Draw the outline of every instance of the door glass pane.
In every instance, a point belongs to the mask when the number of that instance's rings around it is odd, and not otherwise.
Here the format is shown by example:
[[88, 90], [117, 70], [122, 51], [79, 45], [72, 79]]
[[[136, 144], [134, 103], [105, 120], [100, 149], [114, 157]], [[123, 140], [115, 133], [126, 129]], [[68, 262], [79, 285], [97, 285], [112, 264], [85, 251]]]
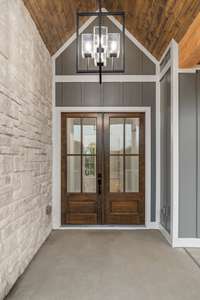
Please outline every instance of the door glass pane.
[[83, 153], [86, 154], [95, 154], [96, 152], [96, 118], [84, 118], [83, 121]]
[[139, 157], [131, 156], [126, 156], [125, 159], [125, 191], [128, 192], [139, 192]]
[[68, 156], [67, 159], [67, 192], [69, 193], [76, 192], [80, 192], [81, 190], [80, 180], [81, 174], [81, 161], [80, 156]]
[[67, 118], [67, 153], [70, 154], [80, 154], [81, 152], [81, 125], [80, 118]]
[[110, 118], [110, 153], [113, 154], [121, 154], [123, 153], [124, 133], [123, 131], [124, 121], [122, 118]]
[[83, 192], [88, 193], [95, 193], [96, 191], [96, 157], [94, 156], [83, 156]]
[[123, 156], [110, 156], [110, 192], [123, 192]]
[[140, 122], [139, 118], [127, 118], [125, 121], [125, 150], [126, 154], [138, 154], [139, 152], [139, 136]]

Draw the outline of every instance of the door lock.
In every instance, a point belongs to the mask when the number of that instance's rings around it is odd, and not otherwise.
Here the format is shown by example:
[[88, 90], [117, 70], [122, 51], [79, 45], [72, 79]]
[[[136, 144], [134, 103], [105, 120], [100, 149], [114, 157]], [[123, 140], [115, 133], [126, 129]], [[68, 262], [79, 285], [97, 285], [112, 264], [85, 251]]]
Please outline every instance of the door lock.
[[98, 181], [97, 179], [98, 183], [98, 194], [101, 194], [101, 190], [102, 180], [102, 175], [100, 172], [98, 175]]

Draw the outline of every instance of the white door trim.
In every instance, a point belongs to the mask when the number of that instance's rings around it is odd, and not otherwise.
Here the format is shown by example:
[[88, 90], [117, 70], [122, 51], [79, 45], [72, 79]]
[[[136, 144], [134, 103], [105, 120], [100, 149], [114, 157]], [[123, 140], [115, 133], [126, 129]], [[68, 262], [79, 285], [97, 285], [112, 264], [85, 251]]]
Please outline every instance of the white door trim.
[[[151, 108], [149, 107], [58, 107], [53, 109], [53, 169], [53, 191], [52, 206], [53, 229], [66, 229], [71, 227], [65, 226], [61, 228], [61, 113], [64, 112], [145, 112], [145, 226], [142, 228], [149, 229], [158, 229], [158, 226], [156, 222], [151, 222]], [[138, 226], [133, 226], [129, 229], [138, 229]], [[126, 229], [126, 227], [118, 226], [121, 229]], [[111, 229], [115, 227], [110, 226]], [[88, 226], [84, 227], [88, 229]]]

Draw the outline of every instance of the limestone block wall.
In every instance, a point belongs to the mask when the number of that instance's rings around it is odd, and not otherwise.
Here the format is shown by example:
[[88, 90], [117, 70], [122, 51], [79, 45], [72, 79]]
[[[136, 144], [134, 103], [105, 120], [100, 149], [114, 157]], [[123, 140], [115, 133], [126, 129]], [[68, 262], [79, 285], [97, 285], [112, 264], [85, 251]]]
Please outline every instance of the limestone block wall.
[[51, 216], [46, 215], [46, 206], [51, 203], [52, 150], [52, 69], [51, 58], [28, 12], [24, 6], [22, 0], [0, 0], [0, 299], [4, 298], [17, 279], [22, 273], [51, 231]]

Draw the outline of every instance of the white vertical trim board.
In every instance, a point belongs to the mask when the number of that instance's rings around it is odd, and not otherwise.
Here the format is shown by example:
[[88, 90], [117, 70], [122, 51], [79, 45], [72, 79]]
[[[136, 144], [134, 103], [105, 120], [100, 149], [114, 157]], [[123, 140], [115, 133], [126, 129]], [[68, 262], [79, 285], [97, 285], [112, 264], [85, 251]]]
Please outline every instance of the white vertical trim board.
[[55, 215], [59, 214], [58, 213], [57, 211], [58, 207], [56, 204], [56, 200], [58, 196], [59, 198], [59, 192], [56, 188], [56, 183], [57, 177], [56, 179], [56, 174], [55, 170], [58, 170], [59, 172], [61, 171], [57, 169], [60, 167], [59, 166], [56, 155], [56, 148], [59, 142], [59, 139], [57, 139], [57, 135], [59, 134], [57, 126], [56, 117], [55, 107], [56, 105], [56, 92], [55, 85], [56, 87], [55, 76], [55, 61], [56, 60], [52, 59], [52, 71], [53, 75], [52, 82], [52, 155], [53, 159], [52, 164], [52, 221], [53, 227], [55, 223], [56, 225]]
[[160, 145], [160, 90], [159, 71], [159, 65], [157, 65], [156, 68], [157, 79], [156, 84], [156, 222], [159, 223], [160, 223], [160, 186], [161, 182], [160, 177], [161, 172], [160, 171], [160, 163], [161, 165], [160, 158], [160, 150], [161, 152]]
[[[127, 38], [143, 52], [154, 64], [158, 65], [158, 60], [141, 44], [126, 28], [125, 30], [125, 34]], [[63, 45], [52, 57], [54, 60], [66, 49], [67, 49], [76, 38], [76, 31]], [[81, 26], [79, 32], [82, 33], [96, 18], [96, 16], [92, 16]], [[120, 23], [116, 18], [112, 16], [108, 16], [108, 17], [113, 23], [113, 24], [121, 30], [122, 29], [122, 25]], [[108, 11], [104, 8], [102, 8], [103, 13]]]
[[[149, 107], [58, 107], [60, 108], [54, 108], [53, 118], [54, 116], [53, 131], [53, 201], [53, 211], [52, 209], [53, 217], [53, 229], [60, 229], [61, 227], [61, 114], [63, 112], [145, 112], [145, 145], [146, 143], [145, 152], [145, 215], [145, 229], [158, 229], [158, 226], [156, 222], [151, 222], [151, 108]], [[136, 230], [139, 226], [135, 226]], [[63, 229], [68, 227], [62, 227]], [[134, 229], [134, 225], [132, 228]]]
[[178, 77], [178, 67], [179, 61], [178, 48], [178, 44], [172, 39], [171, 48], [171, 57], [172, 61], [171, 68], [171, 100], [172, 118], [171, 122], [172, 130], [172, 134], [171, 138], [172, 146], [171, 150], [172, 152], [172, 159], [171, 163], [172, 171], [172, 184], [171, 207], [171, 228], [172, 242], [172, 246], [175, 246], [174, 242], [178, 237], [178, 230], [179, 226], [178, 225], [179, 213], [178, 208], [179, 210], [179, 99], [178, 86], [179, 82]]
[[[161, 226], [161, 232], [165, 237], [172, 245], [174, 248], [176, 245], [175, 241], [178, 239], [178, 212], [179, 190], [179, 151], [178, 147], [179, 133], [179, 112], [178, 77], [178, 70], [179, 72], [178, 65], [179, 60], [178, 53], [178, 44], [173, 40], [172, 40], [165, 51], [161, 59], [160, 64], [169, 50], [170, 52], [170, 58], [163, 69], [159, 74], [160, 81], [170, 68], [171, 70], [171, 150], [171, 192], [170, 196], [171, 206], [171, 215], [170, 234], [165, 230], [163, 226]], [[160, 86], [159, 88], [159, 94], [160, 92]]]

